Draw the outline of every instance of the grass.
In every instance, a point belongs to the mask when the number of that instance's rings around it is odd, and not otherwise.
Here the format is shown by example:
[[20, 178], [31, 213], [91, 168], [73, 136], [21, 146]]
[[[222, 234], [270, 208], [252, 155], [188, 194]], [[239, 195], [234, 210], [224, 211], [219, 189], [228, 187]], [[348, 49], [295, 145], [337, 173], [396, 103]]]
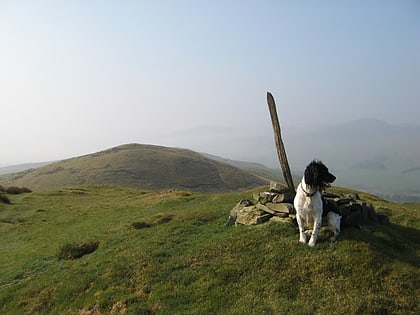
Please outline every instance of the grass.
[[88, 242], [76, 243], [69, 243], [62, 246], [58, 255], [59, 260], [60, 259], [77, 259], [82, 257], [93, 252], [98, 248], [99, 244], [99, 242], [95, 241], [86, 241]]
[[[345, 229], [336, 243], [328, 243], [329, 232], [322, 232], [315, 249], [299, 243], [296, 225], [272, 222], [259, 226], [225, 226], [230, 209], [242, 198], [251, 198], [252, 192], [221, 194], [205, 194], [177, 191], [156, 192], [109, 186], [86, 186], [43, 191], [11, 197], [13, 205], [0, 204], [0, 314], [268, 314], [419, 314], [419, 247], [420, 232], [418, 204], [397, 205], [366, 194], [360, 194], [381, 211], [390, 215], [391, 225], [366, 225], [358, 229]], [[63, 249], [70, 244], [80, 249], [85, 244], [96, 244], [95, 251], [70, 259], [59, 259]]]
[[210, 159], [200, 154], [186, 149], [172, 148], [151, 145], [133, 144], [127, 144], [96, 153], [73, 158], [49, 164], [43, 167], [18, 173], [0, 176], [0, 183], [4, 186], [24, 186], [34, 190], [52, 189], [58, 187], [88, 185], [113, 185], [153, 190], [158, 190], [174, 188], [202, 192], [212, 192], [237, 191], [251, 188], [266, 184], [267, 181], [230, 165]]

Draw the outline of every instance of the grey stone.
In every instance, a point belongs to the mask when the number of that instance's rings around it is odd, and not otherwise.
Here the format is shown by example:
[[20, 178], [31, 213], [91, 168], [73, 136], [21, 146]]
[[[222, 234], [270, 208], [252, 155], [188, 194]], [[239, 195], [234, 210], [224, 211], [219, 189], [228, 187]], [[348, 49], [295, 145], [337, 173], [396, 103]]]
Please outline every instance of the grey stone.
[[288, 214], [294, 214], [295, 212], [295, 210], [293, 204], [289, 203], [268, 203], [267, 202], [266, 207], [273, 211]]
[[277, 194], [273, 197], [272, 202], [275, 203], [284, 203], [282, 202], [289, 203], [293, 203], [293, 202], [295, 195], [291, 193], [280, 193], [282, 194]]
[[251, 206], [241, 209], [237, 214], [235, 224], [251, 225], [255, 225], [262, 220], [259, 217], [266, 213], [263, 211], [259, 209], [255, 206]]
[[274, 181], [270, 181], [270, 191], [274, 192], [278, 192], [279, 194], [283, 189], [284, 191], [285, 186], [279, 183]]
[[276, 193], [268, 192], [259, 192], [261, 193], [257, 193], [253, 194], [253, 199], [258, 202], [264, 204], [268, 202], [271, 202], [273, 198], [277, 195]]

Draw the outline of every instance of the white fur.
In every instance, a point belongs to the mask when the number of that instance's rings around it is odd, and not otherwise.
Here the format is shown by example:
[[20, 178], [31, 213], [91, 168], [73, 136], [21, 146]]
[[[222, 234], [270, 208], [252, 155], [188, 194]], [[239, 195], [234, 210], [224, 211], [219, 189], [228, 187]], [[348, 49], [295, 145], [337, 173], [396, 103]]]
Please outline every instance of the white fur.
[[[317, 189], [315, 192], [310, 186], [306, 185], [304, 177], [298, 186], [295, 198], [294, 199], [294, 206], [296, 210], [296, 217], [299, 228], [299, 232], [300, 236], [299, 241], [303, 243], [307, 242], [305, 231], [305, 224], [309, 225], [313, 223], [313, 228], [311, 231], [310, 229], [311, 235], [308, 245], [312, 247], [315, 246], [318, 235], [322, 222], [322, 206], [321, 192]], [[330, 240], [335, 241], [340, 231], [341, 216], [333, 212], [329, 212], [326, 218], [327, 228], [335, 234]]]
[[330, 238], [330, 241], [335, 241], [337, 238], [341, 230], [340, 228], [341, 224], [341, 215], [338, 214], [334, 212], [328, 212], [326, 219], [327, 219], [328, 229], [335, 234]]

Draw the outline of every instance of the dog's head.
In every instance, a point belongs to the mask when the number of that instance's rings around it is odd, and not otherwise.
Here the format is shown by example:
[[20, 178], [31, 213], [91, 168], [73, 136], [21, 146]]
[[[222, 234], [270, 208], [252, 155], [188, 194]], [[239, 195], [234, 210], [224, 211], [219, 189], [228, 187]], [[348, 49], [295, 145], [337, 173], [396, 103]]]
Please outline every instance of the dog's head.
[[313, 160], [306, 168], [304, 174], [304, 179], [306, 184], [314, 188], [324, 189], [330, 187], [333, 182], [335, 181], [336, 177], [330, 173], [328, 169], [322, 162], [317, 160]]

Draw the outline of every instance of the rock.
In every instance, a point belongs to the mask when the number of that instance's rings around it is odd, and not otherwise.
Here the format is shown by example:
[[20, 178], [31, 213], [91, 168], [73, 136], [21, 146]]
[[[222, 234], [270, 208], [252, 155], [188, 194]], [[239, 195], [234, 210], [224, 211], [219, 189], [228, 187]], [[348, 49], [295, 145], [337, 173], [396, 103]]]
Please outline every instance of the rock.
[[346, 216], [350, 215], [352, 211], [352, 207], [350, 205], [346, 205], [348, 206], [339, 207], [339, 210], [342, 216]]
[[359, 225], [361, 222], [361, 217], [362, 219], [361, 212], [355, 211], [356, 212], [351, 212], [351, 214], [346, 216], [342, 216], [341, 223], [343, 226], [354, 227], [359, 227]]
[[256, 205], [257, 208], [263, 211], [272, 215], [283, 217], [285, 217], [289, 216], [289, 213], [281, 212], [271, 209], [265, 205], [263, 205], [259, 203], [259, 204]]
[[274, 203], [293, 203], [293, 202], [295, 195], [296, 194], [288, 193], [280, 193], [282, 194], [277, 194], [273, 197], [271, 201]]
[[228, 220], [225, 225], [230, 226], [235, 224], [236, 222], [236, 216], [234, 217], [230, 215], [229, 214]]
[[362, 218], [363, 222], [368, 222], [369, 220], [369, 209], [365, 206], [361, 205], [360, 208], [361, 206], [361, 210]]
[[335, 198], [334, 200], [337, 204], [338, 205], [348, 204], [353, 201], [351, 198]]
[[355, 193], [351, 193], [353, 194], [349, 194], [349, 198], [353, 200], [353, 201], [357, 201], [361, 199], [360, 198], [359, 194]]
[[246, 199], [241, 199], [230, 212], [230, 213], [227, 224], [225, 225], [232, 225], [236, 223], [238, 213], [246, 207], [253, 206], [253, 204], [250, 200]]
[[328, 212], [332, 212], [336, 213], [341, 214], [341, 213], [338, 206], [335, 201], [330, 199], [324, 198], [323, 199], [323, 216], [325, 216]]
[[236, 218], [236, 214], [241, 210], [246, 207], [254, 205], [251, 201], [246, 199], [243, 199], [239, 201], [231, 211], [230, 214], [231, 216], [235, 216]]
[[262, 215], [257, 217], [256, 222], [256, 224], [261, 224], [266, 222], [270, 220], [273, 216], [273, 215], [266, 213]]
[[372, 205], [366, 205], [366, 202], [363, 202], [362, 205], [363, 217], [365, 221], [373, 221], [377, 222], [378, 220], [376, 213]]
[[341, 198], [341, 196], [336, 194], [330, 193], [323, 193], [323, 197], [326, 198], [333, 199], [337, 199]]
[[274, 181], [270, 181], [270, 190], [271, 192], [275, 192], [280, 193], [283, 189], [284, 191], [285, 186], [284, 186], [279, 183]]
[[257, 193], [253, 194], [253, 196], [254, 200], [258, 203], [260, 203], [264, 204], [268, 202], [271, 202], [273, 198], [277, 195], [276, 193], [268, 192], [259, 192], [261, 193]]
[[237, 214], [235, 223], [237, 224], [250, 225], [255, 225], [262, 222], [260, 217], [266, 213], [255, 206], [248, 206], [250, 207], [245, 207], [238, 212]]
[[291, 214], [295, 214], [295, 210], [293, 204], [287, 203], [267, 203], [266, 206], [268, 208], [271, 210], [272, 210], [277, 213]]
[[367, 207], [368, 209], [369, 218], [373, 221], [378, 221], [378, 219], [375, 211], [372, 205], [371, 205]]
[[377, 219], [379, 223], [384, 224], [388, 224], [390, 223], [389, 218], [389, 217], [383, 214], [379, 213], [377, 215]]

